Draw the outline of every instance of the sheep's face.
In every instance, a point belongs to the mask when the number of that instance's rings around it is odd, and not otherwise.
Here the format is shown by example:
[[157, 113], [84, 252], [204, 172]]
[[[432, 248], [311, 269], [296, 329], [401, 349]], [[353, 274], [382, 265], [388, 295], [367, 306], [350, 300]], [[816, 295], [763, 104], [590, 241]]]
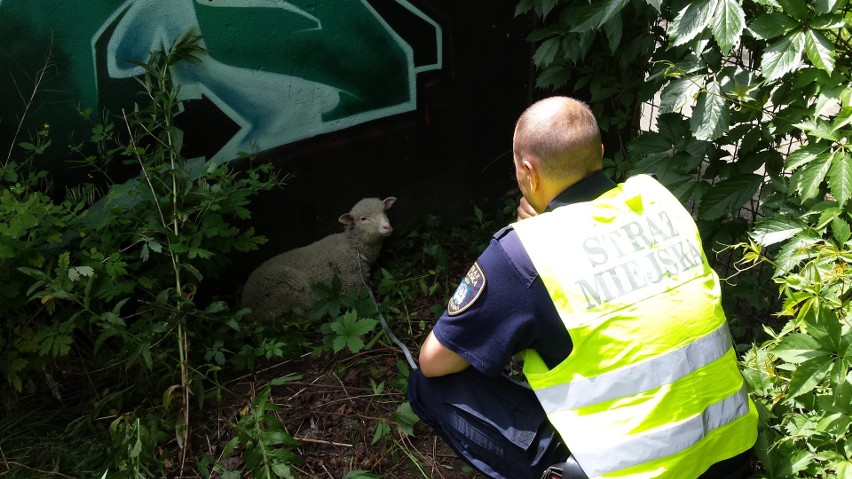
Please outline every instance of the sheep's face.
[[356, 203], [350, 212], [342, 215], [339, 219], [340, 222], [346, 225], [346, 231], [356, 230], [357, 235], [367, 240], [383, 238], [391, 234], [393, 229], [385, 213], [396, 201], [396, 197], [389, 197], [383, 200], [376, 198], [365, 198]]

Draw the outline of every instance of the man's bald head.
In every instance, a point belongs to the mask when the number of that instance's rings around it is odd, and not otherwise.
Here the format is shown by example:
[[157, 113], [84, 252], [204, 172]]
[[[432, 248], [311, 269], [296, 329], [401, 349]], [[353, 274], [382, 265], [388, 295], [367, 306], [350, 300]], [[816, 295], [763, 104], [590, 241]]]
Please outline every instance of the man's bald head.
[[568, 97], [556, 96], [538, 101], [525, 110], [517, 121], [513, 148], [516, 156], [535, 158], [541, 173], [554, 182], [561, 183], [566, 187], [579, 181], [593, 172], [602, 168], [602, 151], [600, 133], [594, 115], [585, 103]]

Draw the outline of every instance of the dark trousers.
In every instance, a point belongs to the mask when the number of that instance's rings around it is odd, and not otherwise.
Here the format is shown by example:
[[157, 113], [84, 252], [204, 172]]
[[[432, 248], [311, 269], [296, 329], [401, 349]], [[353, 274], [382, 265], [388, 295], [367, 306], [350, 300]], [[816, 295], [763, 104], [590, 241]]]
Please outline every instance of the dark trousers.
[[[470, 367], [461, 372], [437, 378], [425, 378], [417, 369], [409, 376], [408, 395], [413, 411], [442, 437], [459, 456], [484, 475], [497, 479], [539, 479], [548, 466], [565, 461], [571, 454], [551, 425], [532, 391], [504, 377], [489, 377]], [[751, 476], [751, 450], [713, 465], [698, 479], [741, 479]]]
[[497, 479], [538, 479], [548, 466], [565, 460], [569, 453], [550, 423], [532, 391], [504, 377], [489, 377], [470, 367], [461, 372], [437, 378], [425, 378], [417, 369], [410, 375], [408, 387], [409, 400], [414, 412], [437, 432], [459, 456], [484, 475]]

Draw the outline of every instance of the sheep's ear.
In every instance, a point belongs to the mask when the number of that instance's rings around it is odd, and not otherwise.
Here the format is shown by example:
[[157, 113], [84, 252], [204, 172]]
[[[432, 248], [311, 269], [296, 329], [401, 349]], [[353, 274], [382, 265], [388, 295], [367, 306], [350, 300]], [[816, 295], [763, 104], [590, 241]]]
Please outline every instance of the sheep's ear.
[[339, 217], [339, 222], [345, 225], [348, 225], [353, 223], [354, 221], [354, 217], [349, 213], [345, 213]]
[[385, 199], [384, 198], [383, 202], [385, 206], [385, 210], [390, 209], [393, 204], [395, 203], [396, 199], [396, 197], [389, 197]]

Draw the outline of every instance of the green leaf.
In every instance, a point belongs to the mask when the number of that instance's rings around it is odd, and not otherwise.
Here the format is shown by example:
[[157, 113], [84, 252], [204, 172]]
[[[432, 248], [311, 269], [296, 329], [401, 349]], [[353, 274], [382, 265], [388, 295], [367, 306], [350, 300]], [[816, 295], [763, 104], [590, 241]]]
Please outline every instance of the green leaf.
[[364, 470], [350, 470], [342, 479], [381, 479], [381, 476], [377, 474], [370, 471]]
[[688, 2], [685, 8], [680, 11], [670, 26], [669, 31], [670, 37], [674, 39], [673, 46], [678, 46], [688, 43], [701, 33], [707, 26], [710, 22], [712, 13], [710, 0], [701, 0], [697, 2]]
[[812, 391], [822, 380], [833, 364], [832, 359], [827, 355], [810, 359], [802, 363], [793, 371], [788, 388], [788, 397], [793, 398]]
[[728, 130], [730, 118], [730, 113], [727, 102], [721, 95], [720, 85], [715, 81], [707, 84], [707, 91], [700, 95], [694, 112], [690, 122], [690, 128], [698, 139], [711, 141], [719, 138]]
[[726, 179], [721, 181], [715, 185], [703, 196], [699, 209], [699, 217], [706, 220], [714, 220], [722, 217], [726, 214], [737, 210], [754, 197], [763, 180], [761, 176], [749, 173]]
[[394, 414], [394, 421], [397, 423], [398, 429], [408, 436], [413, 436], [413, 427], [419, 420], [418, 416], [413, 411], [409, 402], [404, 402], [398, 406]]
[[759, 39], [768, 40], [785, 34], [799, 26], [799, 23], [787, 15], [779, 12], [772, 12], [757, 17], [748, 27], [752, 34]]
[[603, 29], [607, 37], [610, 52], [615, 53], [619, 47], [623, 32], [623, 27], [621, 15], [618, 14], [604, 24]]
[[390, 434], [390, 426], [387, 421], [383, 420], [379, 420], [376, 424], [371, 444], [376, 444], [380, 440], [386, 437]]
[[819, 192], [821, 183], [825, 178], [831, 166], [833, 155], [822, 155], [798, 170], [793, 175], [791, 181], [797, 191], [800, 193], [802, 201], [815, 197]]
[[804, 20], [808, 17], [809, 13], [805, 0], [776, 0], [781, 6], [784, 12], [797, 19]]
[[831, 193], [842, 208], [852, 195], [852, 157], [844, 150], [839, 150], [834, 153], [831, 166], [828, 173], [828, 182]]
[[723, 54], [727, 54], [733, 46], [737, 44], [744, 28], [745, 24], [745, 15], [740, 3], [736, 0], [719, 0], [718, 4], [715, 9], [711, 24], [711, 28], [713, 35]]
[[808, 29], [805, 33], [805, 51], [808, 58], [814, 66], [831, 74], [834, 69], [835, 55], [834, 47], [822, 33], [816, 30]]
[[703, 76], [698, 76], [684, 77], [672, 81], [664, 88], [661, 94], [660, 109], [660, 113], [679, 112], [685, 107], [693, 105], [701, 89], [701, 83], [703, 83]]
[[812, 161], [821, 155], [829, 149], [829, 145], [821, 143], [809, 143], [809, 144], [795, 151], [788, 156], [784, 167], [792, 172], [799, 167]]
[[533, 63], [540, 69], [549, 66], [555, 59], [559, 51], [559, 48], [561, 37], [553, 37], [544, 41], [536, 50], [533, 56]]
[[88, 266], [69, 267], [68, 274], [68, 278], [73, 282], [77, 281], [80, 276], [90, 277], [94, 276], [94, 271], [92, 267]]
[[761, 61], [762, 74], [769, 81], [777, 79], [788, 73], [793, 71], [801, 66], [802, 62], [802, 54], [805, 48], [805, 37], [802, 32], [798, 31], [785, 36], [765, 50], [762, 56]]
[[814, 358], [829, 356], [831, 352], [822, 349], [822, 345], [817, 340], [810, 336], [796, 333], [788, 335], [783, 338], [781, 342], [769, 351], [773, 355], [786, 362], [794, 364], [798, 364]]
[[839, 218], [834, 218], [831, 223], [832, 227], [832, 234], [839, 246], [845, 244], [849, 239], [852, 234], [849, 223]]
[[796, 218], [775, 216], [761, 221], [756, 224], [749, 235], [755, 242], [763, 246], [768, 246], [789, 239], [807, 227], [807, 223]]
[[572, 22], [574, 25], [570, 31], [577, 33], [590, 32], [598, 29], [620, 12], [630, 0], [598, 0], [581, 9], [578, 18]]
[[662, 0], [646, 0], [646, 3], [651, 6], [659, 13], [661, 10], [661, 6]]

